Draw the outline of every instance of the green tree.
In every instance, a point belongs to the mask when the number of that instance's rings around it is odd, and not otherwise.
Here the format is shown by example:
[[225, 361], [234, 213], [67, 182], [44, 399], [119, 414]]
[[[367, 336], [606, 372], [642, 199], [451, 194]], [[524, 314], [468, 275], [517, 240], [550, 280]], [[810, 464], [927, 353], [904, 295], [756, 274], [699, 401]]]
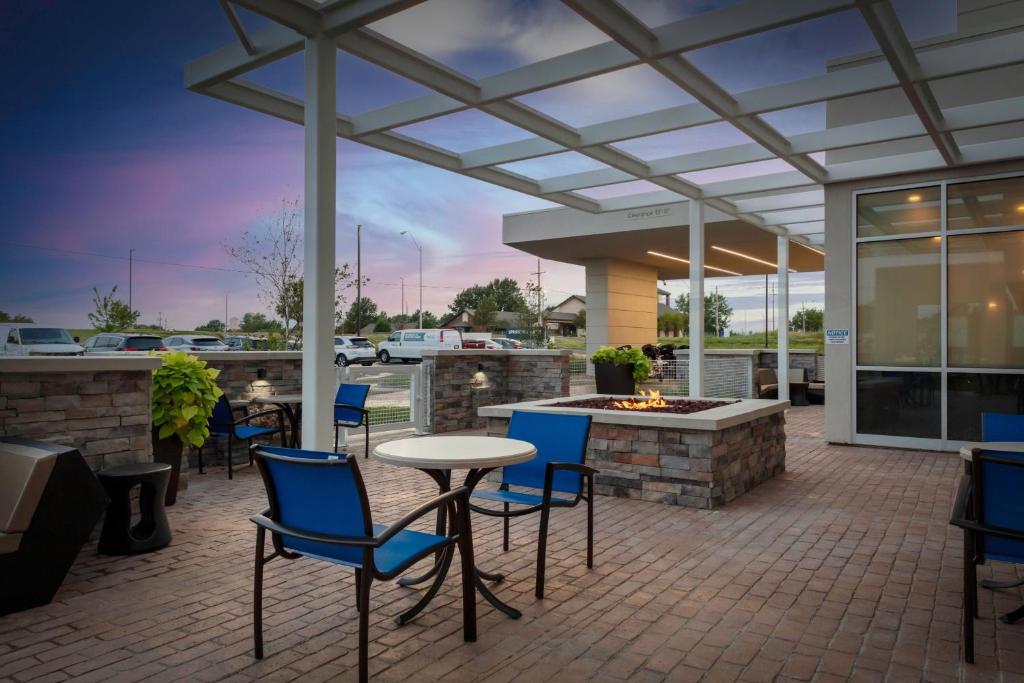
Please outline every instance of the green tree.
[[671, 310], [664, 312], [658, 316], [658, 330], [666, 335], [674, 335], [678, 336], [685, 328], [683, 314], [678, 311]]
[[[361, 302], [362, 313], [361, 317], [364, 325], [374, 321], [379, 317], [379, 312], [377, 304], [367, 297], [362, 297]], [[344, 317], [342, 324], [342, 329], [347, 332], [352, 333], [357, 333], [361, 330], [356, 329], [358, 308], [357, 307], [358, 301], [353, 301]]]
[[527, 303], [516, 280], [507, 277], [495, 279], [485, 285], [475, 285], [459, 292], [449, 306], [450, 312], [454, 314], [464, 309], [475, 309], [479, 307], [480, 300], [484, 297], [490, 295], [494, 300], [496, 310], [503, 311], [516, 312], [527, 307]]
[[799, 310], [792, 318], [789, 329], [792, 331], [800, 331], [817, 332], [822, 330], [824, 326], [823, 316], [824, 314], [822, 309], [814, 308]]
[[198, 331], [217, 332], [223, 332], [225, 328], [224, 322], [216, 319], [212, 319], [205, 324], [194, 328]]
[[[724, 295], [712, 292], [704, 295], [704, 330], [706, 334], [717, 334], [716, 325], [717, 319], [719, 330], [725, 330], [729, 325], [733, 314], [733, 310]], [[675, 301], [678, 311], [684, 315], [682, 328], [689, 329], [689, 293], [681, 293]]]
[[[438, 316], [429, 311], [423, 311], [422, 328], [425, 329], [433, 329], [438, 328], [440, 324], [440, 320]], [[406, 316], [409, 322], [416, 326], [420, 326], [419, 319], [419, 310], [418, 310], [411, 313]]]
[[578, 312], [574, 315], [572, 323], [576, 327], [577, 331], [586, 329], [586, 309], [584, 308]]
[[376, 320], [374, 324], [374, 332], [379, 333], [389, 333], [392, 331], [391, 320], [385, 313], [381, 313]]
[[128, 329], [136, 324], [140, 315], [139, 311], [130, 309], [126, 303], [116, 297], [117, 287], [116, 284], [108, 295], [101, 295], [96, 287], [93, 288], [93, 303], [95, 307], [95, 311], [87, 315], [94, 328], [101, 332], [118, 331]]
[[[302, 327], [303, 317], [304, 281], [301, 276], [290, 281], [284, 289], [275, 306], [275, 313], [283, 319], [294, 322], [296, 327]], [[336, 326], [341, 325], [343, 320], [343, 312], [346, 301], [343, 292], [355, 286], [355, 278], [352, 274], [347, 263], [335, 268], [335, 318]], [[364, 285], [369, 282], [369, 278], [364, 276], [363, 281]], [[364, 324], [371, 321], [364, 318]]]
[[35, 321], [31, 318], [22, 314], [14, 314], [12, 315], [0, 309], [0, 322], [30, 323]]
[[495, 299], [492, 295], [484, 295], [478, 302], [473, 314], [473, 318], [474, 326], [483, 331], [490, 331], [493, 327], [497, 320], [497, 305]]
[[282, 327], [279, 321], [269, 319], [262, 313], [247, 312], [243, 316], [239, 326], [240, 332], [253, 333], [271, 331], [282, 331]]

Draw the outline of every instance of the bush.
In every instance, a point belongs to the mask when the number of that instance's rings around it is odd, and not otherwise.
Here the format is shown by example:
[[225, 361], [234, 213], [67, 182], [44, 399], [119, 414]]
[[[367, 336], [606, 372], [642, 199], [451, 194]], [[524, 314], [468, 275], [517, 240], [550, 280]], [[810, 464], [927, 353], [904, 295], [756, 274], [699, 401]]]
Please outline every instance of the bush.
[[632, 365], [634, 382], [640, 383], [648, 379], [652, 370], [651, 362], [639, 348], [620, 349], [611, 347], [602, 347], [591, 355], [590, 359], [591, 363], [611, 363], [617, 365]]
[[200, 447], [209, 436], [208, 421], [218, 400], [223, 393], [215, 382], [220, 370], [207, 367], [206, 362], [182, 352], [174, 352], [163, 355], [163, 365], [153, 372], [152, 410], [153, 426], [159, 428], [158, 439], [164, 439], [176, 434], [184, 444]]

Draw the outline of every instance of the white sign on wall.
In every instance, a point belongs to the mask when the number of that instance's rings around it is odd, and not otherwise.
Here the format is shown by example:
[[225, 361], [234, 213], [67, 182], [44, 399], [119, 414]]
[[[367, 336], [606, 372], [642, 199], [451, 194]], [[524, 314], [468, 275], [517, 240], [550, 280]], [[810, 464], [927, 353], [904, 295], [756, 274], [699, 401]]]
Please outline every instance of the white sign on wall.
[[850, 329], [826, 329], [825, 334], [825, 338], [826, 344], [835, 344], [848, 345], [849, 343]]

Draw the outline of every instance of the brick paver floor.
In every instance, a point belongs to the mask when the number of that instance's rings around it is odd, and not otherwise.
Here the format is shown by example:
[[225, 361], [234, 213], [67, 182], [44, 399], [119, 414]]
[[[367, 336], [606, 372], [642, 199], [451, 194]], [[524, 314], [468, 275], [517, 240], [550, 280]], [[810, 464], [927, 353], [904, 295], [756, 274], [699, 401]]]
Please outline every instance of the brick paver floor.
[[[500, 552], [500, 521], [474, 517], [478, 564], [509, 574], [496, 592], [525, 613], [513, 622], [481, 602], [478, 643], [461, 641], [457, 569], [436, 601], [415, 622], [399, 628], [391, 619], [411, 603], [420, 591], [375, 582], [371, 603], [371, 675], [380, 680], [580, 681], [585, 680], [1024, 680], [1024, 628], [1001, 625], [994, 616], [1021, 603], [1019, 592], [981, 593], [976, 666], [960, 665], [961, 535], [947, 524], [960, 463], [955, 455], [826, 445], [822, 438], [823, 411], [815, 406], [789, 412], [788, 473], [712, 513], [602, 496], [597, 501], [595, 569], [586, 569], [584, 508], [553, 512], [546, 600], [533, 599], [533, 574], [537, 518], [513, 521], [512, 551]], [[0, 678], [14, 680], [179, 681], [352, 679], [356, 660], [355, 591], [351, 571], [306, 559], [268, 564], [265, 620], [267, 657], [259, 663], [252, 657], [250, 595], [254, 530], [247, 517], [265, 506], [262, 486], [255, 472], [244, 468], [231, 483], [217, 469], [199, 478], [171, 511], [174, 544], [157, 553], [127, 558], [103, 558], [87, 545], [53, 604], [0, 619]], [[392, 521], [434, 492], [425, 474], [362, 461], [377, 521]], [[1015, 576], [1010, 566], [982, 567], [981, 578]]]

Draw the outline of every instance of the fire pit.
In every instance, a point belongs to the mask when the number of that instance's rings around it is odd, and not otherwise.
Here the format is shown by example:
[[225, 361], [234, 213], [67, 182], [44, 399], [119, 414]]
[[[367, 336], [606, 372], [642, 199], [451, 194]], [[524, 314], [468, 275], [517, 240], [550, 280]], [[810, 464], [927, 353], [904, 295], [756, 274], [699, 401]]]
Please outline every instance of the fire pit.
[[489, 435], [504, 435], [512, 412], [521, 411], [592, 415], [592, 422], [587, 461], [601, 471], [596, 480], [596, 491], [601, 494], [707, 509], [718, 508], [785, 470], [785, 414], [788, 401], [753, 399], [696, 399], [662, 396], [655, 391], [637, 396], [612, 396], [596, 394], [503, 405], [480, 407], [478, 414], [487, 418]]
[[667, 398], [662, 397], [659, 390], [653, 390], [649, 393], [641, 389], [639, 397], [633, 397], [622, 399], [606, 396], [553, 403], [548, 405], [561, 407], [652, 412], [678, 414], [691, 414], [736, 403], [738, 401], [721, 401]]

